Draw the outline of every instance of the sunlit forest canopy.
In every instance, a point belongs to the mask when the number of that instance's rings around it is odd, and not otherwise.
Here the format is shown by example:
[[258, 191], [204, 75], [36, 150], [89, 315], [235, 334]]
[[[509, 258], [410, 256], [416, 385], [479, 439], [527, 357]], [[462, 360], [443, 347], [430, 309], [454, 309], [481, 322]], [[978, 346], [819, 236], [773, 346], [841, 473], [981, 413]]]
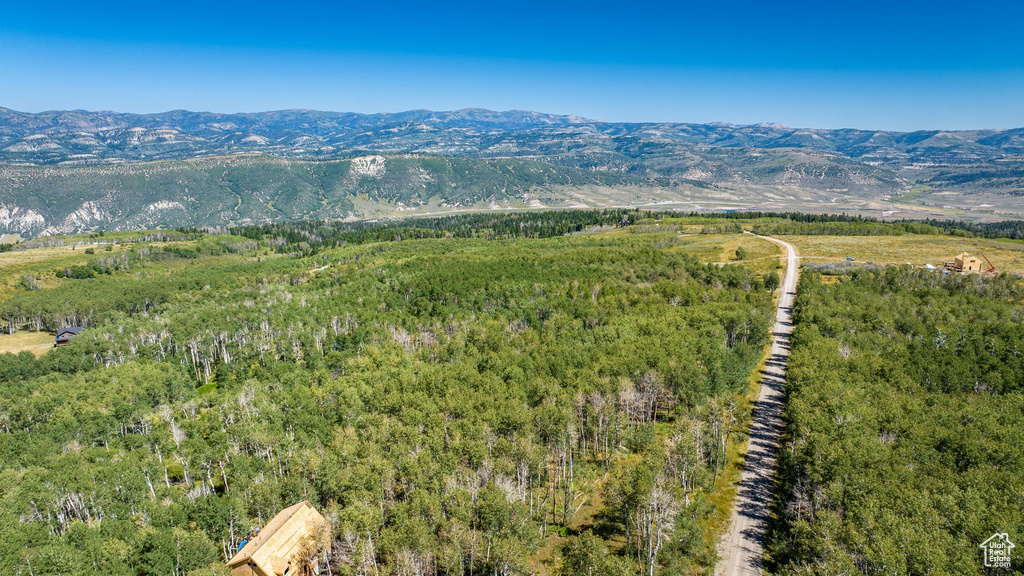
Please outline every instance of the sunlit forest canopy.
[[0, 364], [0, 572], [29, 574], [215, 574], [249, 532], [292, 503], [308, 498], [332, 523], [334, 573], [523, 574], [540, 567], [628, 574], [658, 566], [662, 573], [688, 573], [713, 564], [715, 539], [705, 529], [714, 508], [713, 493], [744, 410], [737, 401], [767, 341], [779, 251], [765, 240], [734, 235], [680, 234], [679, 228], [631, 213], [566, 214], [490, 220], [475, 216], [412, 227], [336, 228], [349, 236], [330, 236], [321, 222], [230, 231], [230, 235], [184, 230], [164, 238], [75, 237], [85, 245], [28, 249], [9, 272], [0, 310], [6, 332], [46, 331], [73, 324], [87, 327], [67, 345], [42, 354], [3, 355]]
[[1024, 507], [1019, 496], [1024, 490], [1024, 311], [1020, 279], [935, 274], [931, 271], [892, 267], [876, 271], [855, 271], [826, 282], [821, 275], [805, 273], [798, 294], [786, 413], [789, 427], [780, 456], [780, 491], [776, 520], [769, 547], [772, 565], [779, 574], [871, 573], [920, 574], [985, 574], [977, 546], [995, 532], [1020, 533], [1024, 526]]

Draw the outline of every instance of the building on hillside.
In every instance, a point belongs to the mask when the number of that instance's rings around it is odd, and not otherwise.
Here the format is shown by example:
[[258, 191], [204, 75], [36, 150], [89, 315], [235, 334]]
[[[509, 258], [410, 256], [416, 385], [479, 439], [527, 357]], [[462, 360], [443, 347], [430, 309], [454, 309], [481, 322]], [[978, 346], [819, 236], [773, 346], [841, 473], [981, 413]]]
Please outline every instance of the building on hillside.
[[954, 258], [954, 262], [946, 262], [946, 268], [963, 274], [980, 273], [995, 273], [995, 268], [987, 258], [974, 256], [964, 252]]
[[232, 576], [309, 576], [319, 573], [320, 559], [327, 545], [327, 520], [307, 501], [303, 501], [281, 511], [252, 538], [242, 542], [238, 551], [227, 563]]
[[68, 344], [71, 339], [82, 331], [86, 327], [78, 326], [76, 327], [68, 327], [59, 329], [55, 336], [54, 348]]

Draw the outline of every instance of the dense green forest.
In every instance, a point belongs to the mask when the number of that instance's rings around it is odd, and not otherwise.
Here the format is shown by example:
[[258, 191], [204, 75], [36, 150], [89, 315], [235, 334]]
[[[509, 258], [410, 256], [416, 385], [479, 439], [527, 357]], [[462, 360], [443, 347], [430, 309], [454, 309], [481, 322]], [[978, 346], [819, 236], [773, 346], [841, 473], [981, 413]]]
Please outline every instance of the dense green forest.
[[[738, 401], [769, 337], [773, 300], [763, 275], [739, 264], [713, 265], [721, 257], [673, 231], [655, 232], [639, 227], [616, 228], [624, 213], [527, 220], [452, 221], [448, 226], [422, 224], [423, 235], [381, 226], [370, 232], [310, 223], [238, 230], [227, 236], [182, 230], [169, 243], [127, 238], [113, 251], [97, 248], [85, 263], [48, 271], [43, 281], [23, 281], [0, 305], [6, 331], [45, 330], [77, 323], [89, 327], [67, 345], [38, 357], [28, 353], [0, 356], [0, 574], [216, 575], [246, 534], [289, 504], [308, 498], [330, 521], [332, 574], [529, 574], [550, 555], [562, 575], [706, 573], [714, 563], [714, 537], [707, 532], [713, 489], [744, 414]], [[590, 507], [592, 518], [581, 526], [572, 519]]]
[[204, 235], [229, 234], [260, 240], [272, 240], [278, 252], [306, 251], [306, 256], [323, 249], [361, 243], [429, 238], [545, 238], [577, 233], [596, 227], [628, 226], [643, 222], [667, 222], [683, 226], [700, 225], [703, 233], [734, 233], [742, 231], [744, 225], [758, 234], [773, 235], [899, 236], [908, 234], [1017, 239], [1024, 238], [1024, 221], [976, 222], [945, 220], [908, 220], [886, 221], [857, 215], [786, 212], [672, 212], [634, 209], [568, 210], [525, 212], [484, 212], [435, 217], [353, 221], [312, 219], [226, 227], [181, 227], [174, 230], [149, 230], [55, 236], [41, 236], [16, 245], [4, 244], [2, 250], [23, 249], [92, 241], [132, 243], [195, 240]]
[[[18, 334], [80, 324], [88, 328], [68, 346], [42, 354], [0, 355], [0, 574], [210, 575], [223, 573], [223, 563], [249, 532], [289, 504], [308, 498], [331, 521], [331, 574], [667, 575], [711, 573], [715, 562], [716, 517], [728, 503], [720, 492], [750, 411], [743, 398], [768, 338], [778, 249], [742, 231], [784, 235], [1014, 237], [1020, 225], [879, 221], [855, 216], [776, 213], [687, 214], [616, 210], [478, 214], [379, 222], [302, 221], [232, 228], [102, 233], [28, 240], [2, 256], [16, 265], [0, 272], [0, 332]], [[981, 574], [978, 544], [996, 531], [1020, 534], [1023, 527], [1024, 332], [1019, 278], [948, 277], [913, 267], [863, 268], [852, 264], [830, 277], [807, 270], [798, 292], [776, 513], [769, 535], [769, 567], [782, 574]]]
[[[865, 220], [859, 221], [838, 220], [834, 221], [800, 221], [788, 220], [758, 223], [751, 228], [755, 233], [765, 235], [801, 235], [868, 236], [893, 236], [907, 234], [944, 234], [944, 230], [937, 227], [919, 222], [886, 222]], [[955, 229], [957, 233], [963, 234], [963, 230]]]
[[[543, 238], [575, 233], [597, 226], [621, 226], [647, 222], [666, 222], [684, 226], [701, 225], [703, 233], [737, 233], [745, 225], [757, 234], [774, 235], [898, 236], [907, 234], [1016, 239], [1024, 238], [1024, 221], [1012, 220], [985, 223], [945, 220], [909, 220], [887, 221], [857, 215], [835, 214], [812, 214], [789, 212], [737, 212], [715, 213], [693, 212], [664, 212], [634, 209], [612, 210], [570, 210], [524, 213], [482, 213], [430, 218], [351, 222], [314, 220], [231, 227], [227, 232], [255, 239], [278, 237], [282, 249], [303, 243], [314, 249], [321, 246], [339, 246], [351, 243], [419, 238], [455, 237], [516, 238], [524, 237]], [[180, 233], [190, 232], [181, 228]]]
[[[779, 457], [781, 496], [768, 546], [772, 568], [780, 574], [985, 574], [978, 545], [995, 533], [1024, 534], [1024, 309], [1020, 279], [1008, 277], [946, 276], [908, 267], [891, 267], [875, 271], [857, 270], [826, 283], [819, 274], [805, 272], [799, 290], [787, 386], [787, 432]], [[1013, 554], [1016, 574], [1024, 568], [1019, 554]]]
[[[1024, 220], [1009, 220], [993, 222], [973, 222], [958, 220], [938, 220], [934, 219], [912, 220], [883, 220], [858, 215], [801, 213], [797, 212], [765, 212], [756, 211], [713, 214], [714, 219], [747, 220], [757, 233], [769, 235], [777, 234], [786, 235], [796, 234], [829, 235], [885, 236], [909, 234], [939, 234], [970, 237], [1024, 239]], [[699, 213], [690, 213], [689, 217], [698, 217]]]
[[589, 228], [629, 225], [643, 218], [651, 219], [653, 215], [635, 210], [564, 210], [532, 213], [482, 213], [430, 218], [415, 218], [395, 220], [346, 222], [340, 221], [328, 222], [314, 220], [231, 227], [227, 231], [231, 234], [261, 240], [271, 238], [281, 252], [291, 251], [298, 247], [311, 253], [323, 248], [382, 241], [395, 241], [425, 238], [478, 238], [499, 239], [522, 238], [548, 238], [581, 232]]

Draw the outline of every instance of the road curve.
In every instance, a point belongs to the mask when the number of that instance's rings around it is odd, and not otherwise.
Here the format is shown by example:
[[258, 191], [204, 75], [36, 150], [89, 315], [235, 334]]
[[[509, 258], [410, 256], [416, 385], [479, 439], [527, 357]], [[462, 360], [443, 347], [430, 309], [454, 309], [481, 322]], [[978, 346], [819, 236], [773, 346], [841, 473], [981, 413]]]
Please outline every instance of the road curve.
[[771, 237], [757, 236], [786, 248], [787, 264], [775, 321], [770, 356], [762, 373], [762, 382], [753, 412], [748, 449], [737, 494], [734, 500], [729, 529], [720, 542], [720, 558], [716, 568], [716, 576], [754, 576], [762, 574], [763, 542], [771, 498], [775, 460], [782, 423], [783, 385], [793, 326], [792, 311], [799, 272], [797, 252], [791, 244]]

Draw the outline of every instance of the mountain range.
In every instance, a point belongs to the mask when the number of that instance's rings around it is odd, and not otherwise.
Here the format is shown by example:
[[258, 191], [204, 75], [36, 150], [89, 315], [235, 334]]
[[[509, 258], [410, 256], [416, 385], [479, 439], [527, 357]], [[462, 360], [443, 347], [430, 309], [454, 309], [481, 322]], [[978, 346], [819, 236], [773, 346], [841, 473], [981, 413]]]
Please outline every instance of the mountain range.
[[76, 111], [26, 113], [0, 108], [0, 230], [28, 235], [159, 226], [207, 226], [308, 218], [372, 218], [469, 210], [634, 206], [704, 210], [743, 209], [854, 212], [883, 217], [929, 217], [989, 220], [1024, 217], [1024, 129], [906, 132], [791, 128], [777, 124], [620, 123], [524, 111], [497, 112], [479, 109], [437, 112], [423, 110], [386, 114], [363, 114], [297, 110], [232, 114], [180, 111], [152, 114]]

